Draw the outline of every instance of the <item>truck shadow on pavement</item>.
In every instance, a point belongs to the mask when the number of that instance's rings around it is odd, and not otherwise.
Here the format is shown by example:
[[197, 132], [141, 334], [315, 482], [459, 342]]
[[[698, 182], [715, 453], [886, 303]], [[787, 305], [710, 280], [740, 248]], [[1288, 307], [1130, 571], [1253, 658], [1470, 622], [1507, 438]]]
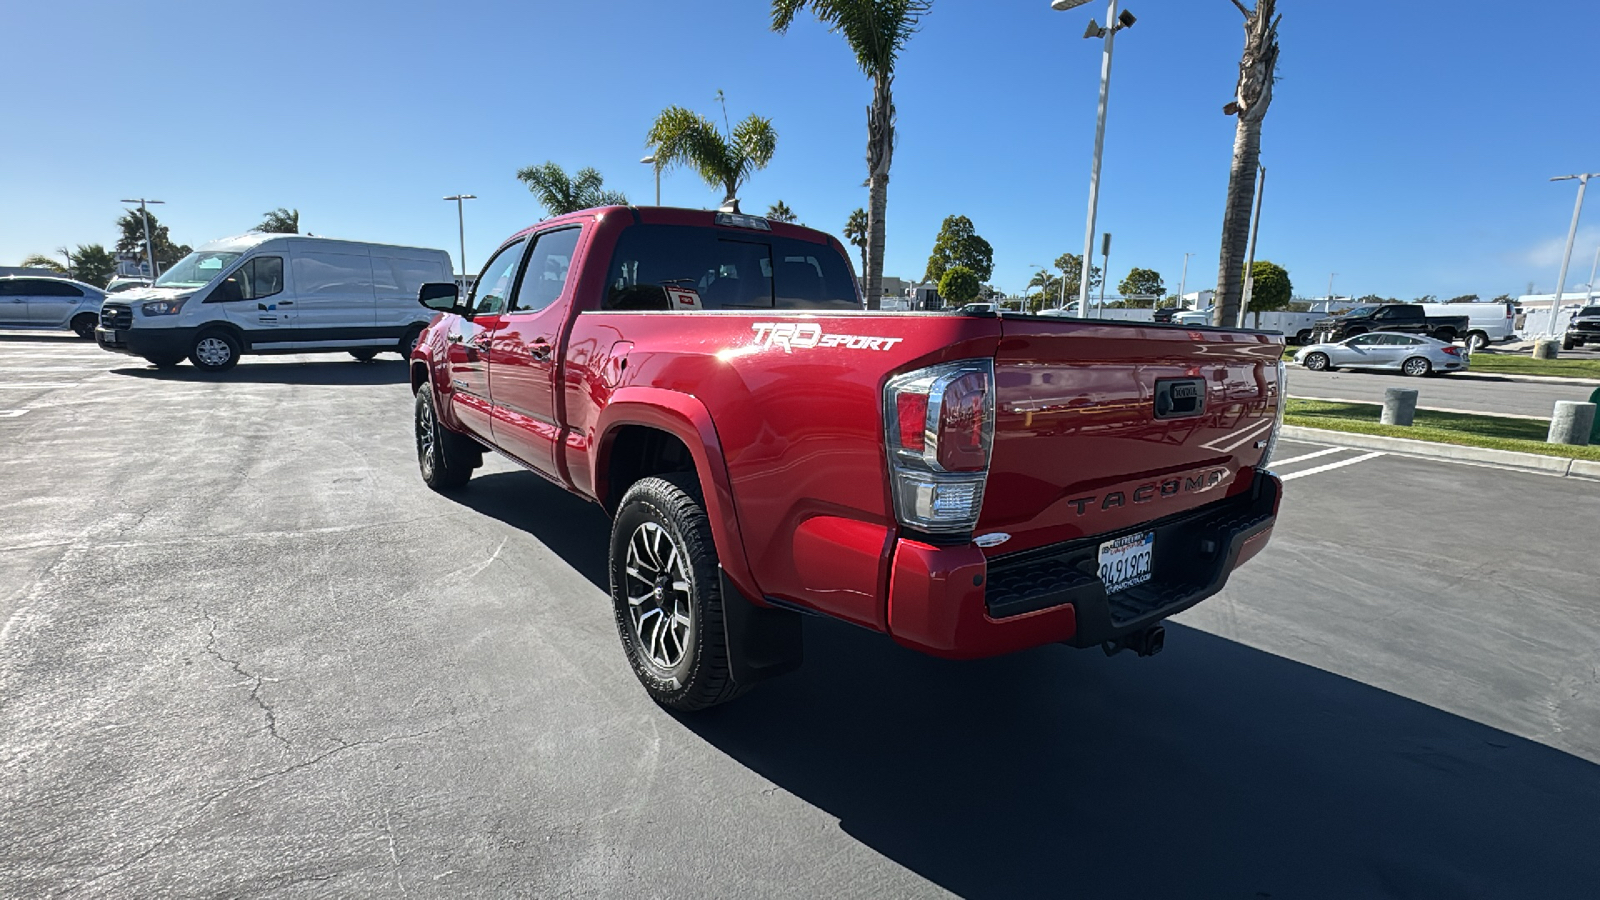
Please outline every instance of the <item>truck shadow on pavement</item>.
[[[783, 790], [828, 815], [855, 841], [925, 879], [964, 897], [1569, 897], [1593, 897], [1600, 765], [1378, 688], [1171, 622], [1166, 652], [1149, 660], [1052, 646], [987, 661], [955, 662], [926, 657], [860, 628], [808, 617], [804, 667], [724, 707], [674, 717], [691, 733]], [[608, 519], [600, 509], [523, 471], [476, 476], [456, 501], [534, 536], [600, 589], [606, 590]]]
[[350, 359], [317, 362], [242, 362], [226, 373], [208, 373], [187, 364], [167, 369], [127, 366], [111, 369], [112, 374], [161, 381], [184, 382], [362, 386], [408, 383], [408, 366], [400, 359], [379, 360], [363, 363]]

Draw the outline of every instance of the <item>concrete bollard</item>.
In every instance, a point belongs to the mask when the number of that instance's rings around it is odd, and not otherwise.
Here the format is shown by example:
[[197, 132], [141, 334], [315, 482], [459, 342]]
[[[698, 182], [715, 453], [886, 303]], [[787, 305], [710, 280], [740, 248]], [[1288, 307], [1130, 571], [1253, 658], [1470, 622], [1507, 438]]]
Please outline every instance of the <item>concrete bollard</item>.
[[1589, 444], [1591, 432], [1594, 427], [1597, 407], [1595, 403], [1572, 401], [1557, 401], [1547, 437], [1547, 443], [1584, 446]]
[[1386, 389], [1381, 418], [1381, 423], [1387, 425], [1412, 426], [1419, 392], [1415, 389], [1395, 388]]
[[1555, 340], [1546, 339], [1535, 341], [1532, 358], [1542, 360], [1546, 360], [1557, 359], [1559, 354], [1558, 344]]

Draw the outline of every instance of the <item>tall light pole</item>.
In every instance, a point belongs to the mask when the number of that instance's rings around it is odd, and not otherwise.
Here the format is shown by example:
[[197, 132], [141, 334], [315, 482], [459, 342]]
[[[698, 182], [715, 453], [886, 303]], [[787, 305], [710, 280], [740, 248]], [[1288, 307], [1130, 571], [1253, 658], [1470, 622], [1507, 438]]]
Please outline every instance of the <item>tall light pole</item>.
[[[1086, 317], [1089, 300], [1094, 235], [1096, 224], [1097, 206], [1114, 38], [1116, 31], [1134, 25], [1135, 17], [1125, 10], [1119, 17], [1117, 10], [1118, 0], [1109, 0], [1107, 15], [1108, 24], [1102, 28], [1092, 19], [1084, 35], [1084, 39], [1103, 38], [1103, 51], [1094, 154], [1093, 158], [1079, 292], [1079, 318]], [[1052, 9], [1063, 11], [1082, 5], [1089, 0], [1051, 0]], [[1065, 306], [1065, 283], [1063, 279], [1061, 305]]]
[[1175, 308], [1182, 308], [1184, 303], [1184, 295], [1186, 283], [1186, 277], [1188, 260], [1190, 256], [1195, 254], [1192, 252], [1185, 252], [1183, 261], [1182, 274], [1180, 277], [1180, 289], [1178, 293], [1178, 302]]
[[1330, 310], [1333, 299], [1333, 288], [1334, 278], [1339, 273], [1330, 273], [1328, 292], [1326, 299]]
[[476, 199], [476, 195], [466, 194], [460, 194], [443, 197], [447, 201], [455, 201], [458, 205], [458, 227], [460, 243], [461, 284], [460, 295], [463, 300], [467, 293], [467, 281], [468, 273], [465, 255], [464, 228], [464, 201], [470, 199]]
[[1600, 246], [1597, 246], [1595, 257], [1591, 269], [1591, 273], [1587, 290], [1585, 306], [1593, 304], [1594, 284], [1597, 273], [1600, 269]]
[[[1029, 268], [1035, 271], [1035, 277], [1040, 281], [1041, 289], [1041, 312], [1045, 304], [1044, 294], [1047, 289], [1048, 279], [1044, 273], [1048, 271], [1047, 267], [1037, 264], [1028, 264]], [[1025, 287], [1023, 301], [1026, 306], [1027, 294], [1027, 290]], [[1032, 281], [1031, 278], [1027, 285], [1031, 287]]]
[[147, 257], [152, 283], [159, 274], [156, 268], [146, 206], [148, 204], [163, 204], [164, 201], [152, 199], [139, 198], [137, 199], [124, 199], [118, 202], [139, 204], [147, 252]]
[[648, 164], [654, 166], [655, 184], [655, 206], [661, 206], [661, 171], [656, 154], [644, 157], [639, 161], [643, 164]]
[[1550, 181], [1579, 180], [1580, 185], [1566, 243], [1559, 275], [1552, 303], [1548, 334], [1553, 337], [1560, 336], [1559, 324], [1561, 301], [1584, 198], [1588, 179], [1595, 177], [1600, 177], [1600, 173], [1585, 173], [1553, 177]]

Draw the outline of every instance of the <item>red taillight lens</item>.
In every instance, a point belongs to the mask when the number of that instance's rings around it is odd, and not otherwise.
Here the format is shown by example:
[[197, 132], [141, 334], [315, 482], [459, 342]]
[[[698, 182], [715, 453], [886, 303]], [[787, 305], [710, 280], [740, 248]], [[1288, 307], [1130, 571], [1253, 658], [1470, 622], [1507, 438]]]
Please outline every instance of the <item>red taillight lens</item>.
[[921, 453], [925, 448], [925, 435], [928, 401], [927, 394], [911, 393], [901, 393], [896, 396], [896, 407], [899, 445], [903, 448]]
[[1455, 356], [1459, 356], [1460, 352], [1458, 348], [1454, 346], [1448, 346], [1443, 348], [1442, 347], [1443, 352], [1449, 355]]
[[985, 443], [987, 405], [986, 401], [989, 384], [988, 376], [981, 372], [969, 372], [949, 383], [945, 390], [940, 408], [940, 419], [937, 426], [937, 457], [939, 465], [946, 471], [978, 471], [986, 468], [988, 455]]

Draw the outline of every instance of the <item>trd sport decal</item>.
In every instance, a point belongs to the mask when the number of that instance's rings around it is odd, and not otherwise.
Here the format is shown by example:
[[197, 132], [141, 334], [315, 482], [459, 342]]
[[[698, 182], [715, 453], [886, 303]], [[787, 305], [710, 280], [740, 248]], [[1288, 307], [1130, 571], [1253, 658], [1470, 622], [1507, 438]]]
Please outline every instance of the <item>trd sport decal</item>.
[[820, 347], [865, 350], [887, 350], [905, 339], [898, 337], [881, 337], [843, 334], [824, 334], [819, 325], [812, 323], [756, 323], [752, 325], [755, 334], [755, 346], [759, 349], [781, 347], [787, 353], [797, 349], [810, 349]]

